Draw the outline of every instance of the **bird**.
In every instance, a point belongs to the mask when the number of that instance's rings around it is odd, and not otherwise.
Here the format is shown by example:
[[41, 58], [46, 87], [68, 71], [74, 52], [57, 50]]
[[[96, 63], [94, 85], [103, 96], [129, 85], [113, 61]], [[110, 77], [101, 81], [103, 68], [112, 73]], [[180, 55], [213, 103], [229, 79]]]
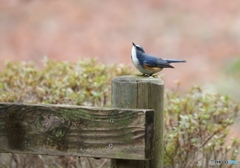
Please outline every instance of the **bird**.
[[132, 43], [133, 47], [132, 45], [131, 55], [132, 61], [137, 70], [141, 72], [144, 76], [151, 76], [159, 72], [164, 68], [175, 68], [169, 63], [182, 63], [186, 62], [185, 60], [171, 59], [158, 58], [158, 57], [145, 53], [145, 51], [142, 46], [138, 45], [133, 42]]

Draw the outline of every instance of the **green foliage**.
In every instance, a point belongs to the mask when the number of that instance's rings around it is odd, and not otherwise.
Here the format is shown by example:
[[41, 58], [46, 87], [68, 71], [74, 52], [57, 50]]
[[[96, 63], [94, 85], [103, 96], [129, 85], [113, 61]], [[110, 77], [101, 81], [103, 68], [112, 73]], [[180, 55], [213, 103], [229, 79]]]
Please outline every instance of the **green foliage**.
[[94, 106], [110, 106], [109, 102], [111, 82], [112, 78], [116, 76], [128, 74], [130, 73], [129, 68], [122, 65], [115, 65], [107, 66], [107, 65], [98, 63], [93, 59], [85, 61], [80, 61], [74, 64], [69, 62], [54, 61], [46, 59], [44, 62], [44, 67], [40, 70], [36, 68], [33, 64], [27, 63], [7, 63], [0, 75], [0, 101], [7, 102], [17, 102], [34, 103], [57, 104], [91, 105]]
[[[235, 160], [238, 154], [239, 142], [237, 138], [232, 138], [232, 143], [226, 145], [225, 140], [228, 134], [228, 126], [233, 124], [239, 110], [237, 104], [228, 97], [219, 95], [208, 94], [204, 94], [200, 87], [193, 87], [190, 91], [183, 95], [174, 92], [166, 91], [165, 98], [164, 126], [165, 130], [164, 135], [164, 167], [208, 167], [209, 161], [213, 159], [225, 160], [226, 158]], [[80, 61], [76, 63], [54, 61], [46, 59], [42, 68], [38, 70], [33, 64], [27, 63], [7, 63], [0, 73], [0, 101], [5, 102], [14, 102], [54, 104], [93, 105], [91, 106], [110, 106], [110, 94], [111, 80], [116, 76], [128, 74], [132, 73], [129, 68], [121, 65], [107, 65], [98, 63], [94, 60]], [[79, 167], [84, 161], [85, 165], [93, 164], [92, 167], [97, 167], [97, 165], [103, 164], [106, 160], [101, 163], [99, 160], [91, 164], [88, 159], [81, 159], [74, 157], [55, 157], [55, 159], [50, 159], [46, 156], [42, 157], [38, 157], [39, 163], [53, 167], [60, 167], [64, 165]], [[17, 161], [21, 166], [21, 163], [31, 162], [33, 156], [29, 155], [8, 155], [8, 160]], [[0, 165], [6, 167], [6, 164], [0, 160]], [[25, 162], [20, 160], [25, 157]], [[64, 164], [60, 163], [64, 161]]]
[[212, 159], [219, 160], [236, 159], [239, 147], [239, 141], [234, 138], [230, 146], [225, 143], [228, 132], [228, 126], [232, 125], [238, 113], [239, 109], [238, 105], [227, 96], [208, 94], [203, 93], [200, 87], [194, 86], [188, 93], [183, 96], [173, 93], [168, 92], [165, 96], [165, 110], [164, 121], [165, 125], [164, 142], [164, 147], [165, 155], [164, 162], [165, 167], [209, 167], [209, 161]]
[[225, 68], [226, 73], [229, 75], [234, 75], [239, 76], [240, 74], [240, 60], [239, 58], [235, 58], [235, 59], [230, 60], [226, 63]]
[[222, 70], [221, 75], [216, 83], [216, 87], [220, 92], [221, 93], [230, 95], [230, 96], [239, 101], [240, 101], [240, 96], [239, 98], [240, 92], [239, 86], [240, 80], [240, 60], [239, 55], [238, 57], [230, 59], [224, 62], [224, 64], [220, 66], [224, 68], [220, 69]]

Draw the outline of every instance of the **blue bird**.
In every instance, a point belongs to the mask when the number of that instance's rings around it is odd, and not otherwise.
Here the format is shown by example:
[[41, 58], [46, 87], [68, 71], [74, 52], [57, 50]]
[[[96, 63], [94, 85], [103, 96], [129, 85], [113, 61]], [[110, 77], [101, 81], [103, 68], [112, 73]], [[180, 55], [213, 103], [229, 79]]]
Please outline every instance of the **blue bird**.
[[145, 52], [142, 46], [135, 44], [132, 42], [133, 45], [131, 53], [131, 57], [134, 65], [143, 75], [151, 76], [156, 73], [160, 71], [164, 68], [175, 68], [169, 63], [177, 63], [186, 62], [185, 60], [169, 59], [164, 59], [153, 56], [146, 53]]

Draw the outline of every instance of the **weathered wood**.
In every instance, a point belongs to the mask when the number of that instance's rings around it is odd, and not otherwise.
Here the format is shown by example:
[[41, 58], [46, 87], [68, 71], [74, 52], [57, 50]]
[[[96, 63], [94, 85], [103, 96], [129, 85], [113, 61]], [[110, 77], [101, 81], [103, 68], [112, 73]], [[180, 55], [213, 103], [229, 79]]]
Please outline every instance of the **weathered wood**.
[[59, 155], [69, 155], [93, 157], [135, 159], [147, 159], [152, 158], [152, 153], [151, 148], [153, 136], [148, 133], [153, 131], [153, 110], [147, 110], [139, 109], [135, 110], [131, 109], [95, 108], [75, 106], [57, 105], [32, 105], [22, 104], [0, 103], [0, 153], [23, 153], [36, 154]]
[[154, 132], [149, 130], [147, 133], [151, 135], [154, 134], [154, 141], [153, 145], [147, 145], [145, 146], [151, 150], [154, 150], [153, 153], [154, 158], [148, 161], [144, 161], [138, 160], [139, 161], [133, 160], [111, 159], [111, 167], [114, 168], [145, 168], [149, 167], [154, 168], [163, 168], [163, 106], [164, 84], [162, 80], [158, 78], [153, 78], [138, 76], [121, 76], [113, 79], [112, 84], [112, 107], [125, 108], [147, 108], [154, 109]]

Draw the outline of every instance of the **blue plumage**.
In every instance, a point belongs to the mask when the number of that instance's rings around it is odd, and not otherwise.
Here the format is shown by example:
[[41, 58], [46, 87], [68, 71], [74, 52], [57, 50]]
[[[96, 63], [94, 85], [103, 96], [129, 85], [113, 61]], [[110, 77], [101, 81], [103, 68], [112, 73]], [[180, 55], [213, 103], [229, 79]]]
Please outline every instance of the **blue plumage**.
[[186, 62], [185, 60], [169, 59], [164, 59], [156, 57], [152, 55], [147, 54], [144, 50], [140, 45], [135, 45], [133, 42], [132, 53], [131, 51], [131, 56], [133, 63], [137, 69], [141, 72], [146, 75], [151, 75], [160, 71], [164, 68], [175, 68], [169, 63], [175, 63]]

